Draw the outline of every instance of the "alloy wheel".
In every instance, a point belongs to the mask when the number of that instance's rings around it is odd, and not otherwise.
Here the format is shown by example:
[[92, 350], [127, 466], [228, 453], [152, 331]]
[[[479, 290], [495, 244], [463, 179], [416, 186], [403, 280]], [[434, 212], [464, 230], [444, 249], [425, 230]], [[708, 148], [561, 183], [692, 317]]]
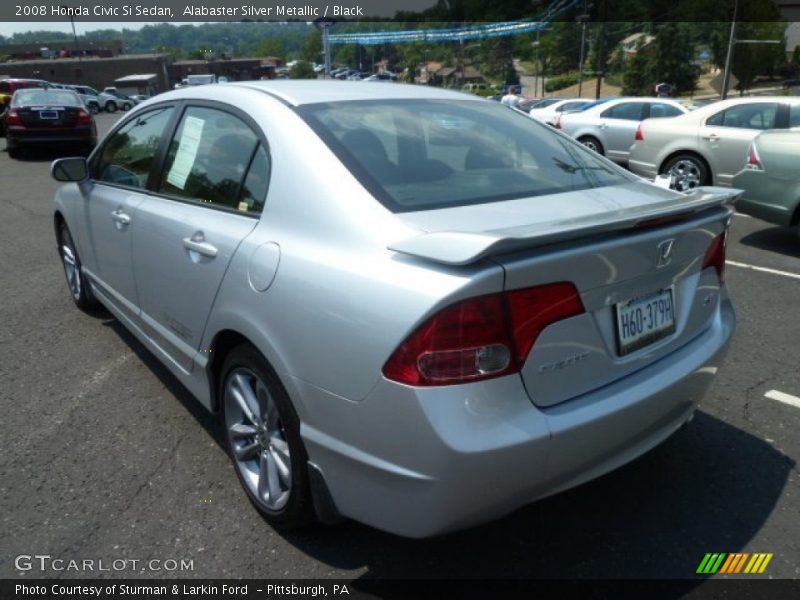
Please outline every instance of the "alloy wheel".
[[80, 268], [72, 239], [65, 227], [62, 231], [61, 248], [62, 261], [64, 266], [67, 282], [71, 293], [76, 301], [81, 298], [81, 283]]
[[235, 465], [252, 496], [268, 511], [279, 511], [285, 507], [289, 500], [292, 482], [291, 456], [286, 432], [274, 398], [263, 381], [250, 369], [240, 367], [230, 372], [225, 385], [224, 394], [226, 429]]
[[682, 192], [691, 190], [702, 185], [703, 175], [703, 169], [696, 161], [686, 158], [677, 161], [672, 165], [667, 172], [671, 179], [671, 187], [676, 190]]

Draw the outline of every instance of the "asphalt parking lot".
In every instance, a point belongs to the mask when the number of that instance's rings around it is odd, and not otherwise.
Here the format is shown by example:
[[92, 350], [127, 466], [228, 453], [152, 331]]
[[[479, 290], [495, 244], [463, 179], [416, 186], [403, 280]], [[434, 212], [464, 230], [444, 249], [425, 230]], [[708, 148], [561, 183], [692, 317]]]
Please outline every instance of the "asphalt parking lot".
[[[763, 577], [800, 578], [800, 406], [790, 402], [800, 396], [800, 240], [790, 231], [742, 215], [734, 218], [728, 252], [727, 283], [738, 311], [739, 329], [725, 364], [694, 421], [661, 446], [628, 466], [596, 481], [529, 506], [497, 522], [446, 537], [420, 541], [402, 539], [350, 522], [283, 535], [274, 531], [250, 505], [221, 446], [215, 422], [142, 346], [107, 313], [84, 314], [72, 306], [54, 244], [51, 201], [57, 185], [48, 175], [50, 155], [42, 154], [15, 161], [0, 151], [0, 291], [0, 393], [2, 444], [0, 455], [0, 577], [137, 577], [354, 578], [437, 577], [460, 578], [692, 577], [705, 552], [765, 552], [775, 554]], [[192, 561], [191, 571], [134, 570], [81, 573], [53, 570], [20, 572], [14, 565], [18, 555], [44, 555], [69, 560]], [[101, 134], [120, 116], [102, 114], [97, 119]]]

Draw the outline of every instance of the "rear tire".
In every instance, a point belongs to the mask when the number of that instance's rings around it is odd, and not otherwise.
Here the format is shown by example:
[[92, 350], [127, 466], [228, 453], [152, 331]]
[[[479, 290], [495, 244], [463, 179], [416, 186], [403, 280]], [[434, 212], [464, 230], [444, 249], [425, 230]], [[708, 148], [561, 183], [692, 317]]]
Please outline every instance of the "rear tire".
[[9, 157], [13, 159], [20, 159], [22, 156], [22, 152], [20, 148], [18, 147], [7, 147], [7, 152]]
[[99, 107], [99, 105], [93, 102], [89, 104], [88, 103], [87, 108], [90, 114], [95, 115], [99, 113], [100, 112]]
[[259, 352], [249, 345], [240, 345], [231, 351], [222, 363], [219, 392], [226, 444], [237, 475], [250, 500], [271, 525], [284, 529], [294, 529], [312, 522], [314, 517], [310, 493], [307, 462], [308, 458], [300, 436], [300, 421], [285, 390], [272, 369]]
[[116, 112], [117, 108], [117, 104], [110, 100], [108, 101], [107, 101], [104, 107], [106, 112], [111, 113], [112, 113]]
[[670, 176], [671, 180], [670, 188], [678, 191], [685, 192], [689, 191], [698, 187], [710, 184], [710, 177], [709, 170], [704, 161], [696, 155], [687, 153], [677, 155], [672, 158], [663, 165], [659, 174], [666, 174]]
[[602, 156], [605, 155], [603, 146], [601, 142], [596, 138], [592, 136], [582, 136], [577, 140], [586, 147], [594, 151]]

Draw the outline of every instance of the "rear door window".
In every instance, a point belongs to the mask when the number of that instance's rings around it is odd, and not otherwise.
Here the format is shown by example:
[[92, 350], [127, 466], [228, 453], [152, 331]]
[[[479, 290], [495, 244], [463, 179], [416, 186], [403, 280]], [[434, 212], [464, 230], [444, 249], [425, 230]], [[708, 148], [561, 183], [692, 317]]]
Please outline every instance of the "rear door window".
[[[241, 200], [242, 186], [259, 144], [259, 139], [249, 126], [236, 116], [217, 109], [202, 107], [188, 107], [170, 144], [159, 189], [162, 193], [215, 206], [249, 212], [256, 206], [256, 199]], [[261, 186], [251, 182], [253, 190], [260, 190]]]
[[641, 102], [623, 102], [607, 109], [601, 113], [601, 117], [625, 120], [640, 121], [644, 118], [645, 103]]
[[800, 128], [800, 104], [791, 104], [789, 111], [789, 128]]
[[715, 126], [762, 130], [771, 129], [775, 127], [778, 108], [778, 103], [748, 103], [730, 107], [717, 113], [706, 120], [706, 126]]
[[665, 103], [652, 103], [650, 106], [650, 111], [649, 118], [664, 118], [676, 116], [684, 113], [680, 109], [673, 105]]

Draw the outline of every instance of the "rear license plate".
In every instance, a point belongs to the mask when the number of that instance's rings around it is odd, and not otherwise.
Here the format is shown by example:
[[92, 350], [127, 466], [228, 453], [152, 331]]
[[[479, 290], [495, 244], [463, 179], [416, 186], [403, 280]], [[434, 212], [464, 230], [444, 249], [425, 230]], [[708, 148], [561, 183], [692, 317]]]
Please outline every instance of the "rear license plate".
[[58, 112], [54, 111], [40, 111], [39, 115], [40, 119], [58, 119], [59, 115]]
[[642, 348], [674, 333], [675, 325], [673, 289], [669, 288], [648, 296], [636, 298], [616, 305], [618, 348], [621, 357]]

